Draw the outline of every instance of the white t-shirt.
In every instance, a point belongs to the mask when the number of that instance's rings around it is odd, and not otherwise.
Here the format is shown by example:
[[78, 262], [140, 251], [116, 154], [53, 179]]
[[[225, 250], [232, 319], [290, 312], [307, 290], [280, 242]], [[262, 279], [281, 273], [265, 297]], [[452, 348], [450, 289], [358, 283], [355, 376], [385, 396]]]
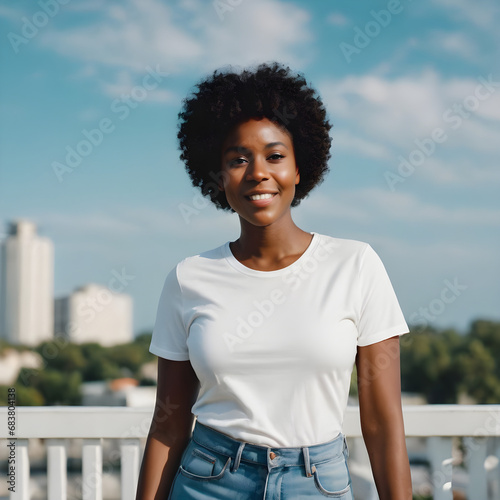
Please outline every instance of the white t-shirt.
[[172, 360], [189, 360], [200, 381], [200, 392], [192, 410], [199, 422], [239, 440], [271, 447], [289, 447], [310, 446], [331, 440], [341, 432], [357, 346], [366, 346], [409, 331], [382, 261], [369, 245], [358, 241], [335, 238], [313, 232], [313, 240], [299, 259], [285, 268], [273, 271], [261, 271], [248, 268], [234, 257], [227, 242], [218, 248], [182, 260], [168, 274], [160, 299], [150, 349], [155, 355]]

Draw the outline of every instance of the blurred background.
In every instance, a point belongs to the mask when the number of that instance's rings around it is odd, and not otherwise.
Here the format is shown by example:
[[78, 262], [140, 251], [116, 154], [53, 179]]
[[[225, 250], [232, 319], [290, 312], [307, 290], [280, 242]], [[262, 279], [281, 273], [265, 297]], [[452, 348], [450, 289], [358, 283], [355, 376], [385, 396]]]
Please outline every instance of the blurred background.
[[[408, 321], [425, 321], [465, 331], [473, 318], [500, 319], [499, 239], [500, 208], [498, 204], [500, 132], [499, 9], [495, 1], [357, 2], [345, 6], [335, 2], [258, 0], [223, 2], [139, 0], [88, 2], [55, 2], [51, 16], [34, 1], [4, 1], [0, 6], [2, 29], [0, 99], [0, 223], [5, 237], [10, 221], [24, 217], [37, 224], [39, 234], [52, 239], [55, 251], [54, 296], [61, 297], [88, 282], [108, 283], [114, 270], [135, 276], [125, 287], [134, 300], [134, 334], [152, 328], [164, 275], [180, 260], [239, 237], [238, 216], [222, 213], [208, 205], [191, 185], [177, 152], [177, 116], [183, 99], [200, 79], [219, 67], [231, 64], [239, 67], [276, 59], [303, 73], [323, 98], [334, 127], [330, 175], [293, 213], [297, 223], [302, 229], [369, 242], [382, 256]], [[426, 315], [420, 309], [439, 297], [447, 279], [464, 287], [455, 301]]]

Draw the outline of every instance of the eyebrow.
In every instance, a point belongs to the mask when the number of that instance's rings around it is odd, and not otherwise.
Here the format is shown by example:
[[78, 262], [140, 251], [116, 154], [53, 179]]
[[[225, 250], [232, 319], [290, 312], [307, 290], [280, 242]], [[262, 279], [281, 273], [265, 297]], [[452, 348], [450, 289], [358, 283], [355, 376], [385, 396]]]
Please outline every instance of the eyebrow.
[[[250, 152], [247, 148], [240, 146], [232, 146], [227, 148], [224, 152], [224, 154], [226, 154], [232, 152], [245, 153]], [[282, 142], [278, 141], [266, 144], [264, 148], [267, 149], [272, 148], [278, 145], [282, 145], [284, 147], [288, 150], [289, 148]]]

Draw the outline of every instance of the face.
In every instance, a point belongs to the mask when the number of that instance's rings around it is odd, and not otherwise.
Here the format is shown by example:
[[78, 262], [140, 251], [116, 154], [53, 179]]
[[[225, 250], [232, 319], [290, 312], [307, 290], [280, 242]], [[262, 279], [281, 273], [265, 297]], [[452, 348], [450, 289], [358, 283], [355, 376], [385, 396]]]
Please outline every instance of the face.
[[280, 128], [266, 118], [259, 120], [252, 119], [237, 126], [227, 137], [222, 148], [222, 182], [219, 186], [225, 193], [229, 205], [242, 218], [253, 225], [266, 226], [275, 222], [286, 216], [290, 216], [290, 209], [295, 193], [295, 186], [299, 183], [300, 175], [296, 165], [292, 139], [288, 132]]

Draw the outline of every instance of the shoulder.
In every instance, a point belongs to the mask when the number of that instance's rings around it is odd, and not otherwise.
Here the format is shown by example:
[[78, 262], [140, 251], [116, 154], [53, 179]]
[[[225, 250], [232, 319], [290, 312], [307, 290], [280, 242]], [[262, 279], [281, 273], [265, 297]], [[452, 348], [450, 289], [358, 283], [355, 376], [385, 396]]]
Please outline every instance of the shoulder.
[[338, 238], [323, 234], [315, 233], [318, 237], [318, 242], [316, 252], [325, 252], [332, 255], [334, 257], [339, 260], [349, 260], [353, 259], [358, 261], [363, 258], [363, 255], [367, 252], [373, 252], [373, 250], [368, 243], [361, 241], [352, 239]]
[[186, 257], [179, 262], [178, 261], [177, 267], [181, 268], [186, 269], [193, 267], [206, 266], [211, 264], [224, 258], [225, 253], [225, 249], [227, 242], [215, 248], [210, 249], [197, 254]]
[[175, 273], [179, 281], [200, 278], [205, 273], [210, 273], [217, 272], [221, 267], [225, 258], [226, 247], [227, 243], [225, 243], [217, 247], [194, 255], [186, 257], [177, 263], [171, 271]]

